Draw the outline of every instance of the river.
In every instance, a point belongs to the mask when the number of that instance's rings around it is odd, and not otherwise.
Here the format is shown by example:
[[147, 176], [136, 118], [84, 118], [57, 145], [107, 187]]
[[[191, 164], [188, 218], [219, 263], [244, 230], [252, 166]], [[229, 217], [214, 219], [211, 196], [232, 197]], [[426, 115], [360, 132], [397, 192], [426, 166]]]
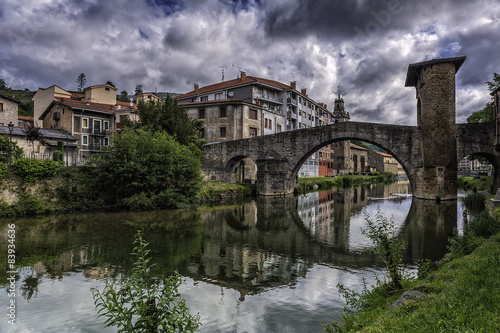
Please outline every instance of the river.
[[0, 272], [0, 308], [4, 309], [0, 319], [0, 332], [116, 332], [116, 328], [103, 328], [104, 319], [97, 319], [90, 288], [103, 288], [105, 279], [128, 276], [132, 266], [132, 243], [137, 229], [142, 229], [151, 247], [155, 263], [154, 273], [161, 276], [177, 270], [185, 277], [180, 290], [192, 313], [200, 313], [202, 325], [198, 332], [254, 333], [259, 332], [322, 332], [321, 323], [341, 318], [344, 302], [338, 292], [338, 282], [360, 292], [364, 282], [369, 285], [375, 283], [375, 275], [382, 274], [381, 263], [362, 250], [371, 244], [362, 234], [366, 213], [373, 217], [378, 209], [387, 217], [393, 216], [401, 236], [407, 243], [406, 262], [410, 271], [415, 271], [414, 264], [419, 258], [440, 259], [446, 251], [446, 241], [454, 229], [462, 225], [460, 201], [438, 203], [392, 195], [410, 193], [408, 181], [388, 185], [370, 185], [311, 193], [293, 198], [259, 198], [243, 205], [135, 213], [125, 212], [61, 215], [0, 220], [0, 258], [6, 263], [9, 224], [15, 223], [16, 267], [18, 276], [15, 295], [16, 326], [9, 325], [6, 308], [12, 298], [7, 293], [7, 270], [4, 266]]

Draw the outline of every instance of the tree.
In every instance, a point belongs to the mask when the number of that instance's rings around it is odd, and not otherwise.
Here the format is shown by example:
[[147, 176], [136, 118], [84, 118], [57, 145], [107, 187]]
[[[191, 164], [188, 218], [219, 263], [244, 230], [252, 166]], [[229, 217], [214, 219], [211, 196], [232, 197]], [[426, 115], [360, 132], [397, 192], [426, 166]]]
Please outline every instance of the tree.
[[126, 90], [122, 90], [118, 99], [121, 101], [128, 102], [129, 102], [128, 93]]
[[142, 85], [136, 85], [135, 91], [135, 95], [139, 95], [143, 94], [143, 89]]
[[85, 87], [87, 81], [84, 73], [80, 73], [82, 74], [79, 74], [76, 81], [78, 85], [77, 87], [78, 87], [77, 91], [80, 92], [82, 92], [84, 87]]
[[4, 79], [0, 79], [0, 90], [8, 90], [9, 88]]
[[199, 154], [205, 141], [200, 140], [201, 133], [201, 129], [203, 125], [202, 121], [196, 120], [192, 120], [188, 115], [186, 111], [182, 106], [178, 105], [177, 101], [168, 95], [164, 102], [156, 102], [152, 100], [145, 102], [141, 101], [138, 105], [138, 111], [141, 127], [153, 130], [163, 130], [165, 131], [183, 145], [188, 146]]
[[41, 128], [33, 124], [28, 122], [26, 126], [23, 129], [24, 134], [26, 135], [26, 139], [31, 142], [33, 149], [33, 154], [34, 152], [34, 143], [35, 141], [39, 141], [41, 145], [46, 143], [46, 142], [44, 137], [41, 131]]
[[20, 158], [23, 152], [22, 148], [18, 147], [16, 143], [11, 141], [8, 135], [0, 135], [0, 163], [9, 164], [10, 164], [16, 159]]
[[[492, 100], [485, 105], [483, 109], [473, 112], [467, 119], [467, 123], [481, 123], [490, 122], [494, 120], [494, 112], [493, 108], [494, 104]], [[488, 86], [488, 90], [491, 92], [495, 91], [496, 89], [500, 87], [500, 74], [496, 73], [493, 73], [493, 80], [484, 83]]]
[[190, 149], [180, 144], [164, 131], [146, 131], [140, 128], [136, 129], [126, 128], [114, 141], [114, 145], [106, 150], [104, 154], [95, 154], [89, 162], [88, 175], [89, 188], [95, 189], [97, 195], [101, 196], [107, 203], [114, 205], [125, 205], [134, 210], [147, 210], [182, 207], [192, 202], [197, 195], [201, 185], [200, 160]]
[[106, 84], [108, 85], [110, 85], [114, 87], [116, 86], [111, 82], [113, 81], [107, 81]]
[[166, 332], [193, 332], [200, 326], [199, 315], [193, 316], [190, 312], [178, 290], [182, 282], [180, 274], [176, 273], [162, 280], [152, 277], [151, 269], [155, 265], [150, 263], [151, 258], [149, 254], [148, 244], [144, 239], [140, 230], [135, 237], [133, 254], [136, 258], [132, 272], [132, 276], [118, 288], [107, 281], [102, 294], [97, 288], [92, 289], [95, 306], [98, 311], [98, 317], [106, 317], [105, 326], [115, 326], [119, 328], [118, 332], [143, 332], [147, 333]]

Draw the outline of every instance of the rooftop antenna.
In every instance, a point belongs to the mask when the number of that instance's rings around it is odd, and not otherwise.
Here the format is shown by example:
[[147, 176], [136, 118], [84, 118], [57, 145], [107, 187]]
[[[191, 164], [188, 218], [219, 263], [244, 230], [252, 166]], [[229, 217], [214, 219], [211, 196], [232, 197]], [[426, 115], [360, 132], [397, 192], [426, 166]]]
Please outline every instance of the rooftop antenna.
[[232, 66], [233, 67], [237, 67], [238, 69], [238, 74], [237, 78], [240, 78], [240, 74], [242, 70], [246, 71], [249, 70], [241, 66], [237, 65], [233, 63]]
[[222, 69], [222, 80], [220, 81], [224, 82], [224, 77], [225, 79], [224, 73], [226, 67], [228, 67], [224, 65], [219, 67], [217, 67]]

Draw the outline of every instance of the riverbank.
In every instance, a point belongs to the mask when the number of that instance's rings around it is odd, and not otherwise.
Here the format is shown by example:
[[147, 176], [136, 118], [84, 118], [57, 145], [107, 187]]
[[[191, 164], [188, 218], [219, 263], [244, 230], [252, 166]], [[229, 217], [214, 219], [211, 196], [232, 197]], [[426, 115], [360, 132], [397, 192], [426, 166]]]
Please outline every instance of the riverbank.
[[418, 262], [418, 277], [407, 277], [402, 281], [403, 289], [392, 293], [382, 280], [370, 290], [365, 288], [361, 293], [352, 291], [344, 292], [342, 286], [337, 285], [348, 305], [341, 323], [333, 322], [324, 326], [325, 332], [396, 332], [473, 331], [496, 332], [500, 331], [500, 309], [498, 305], [500, 301], [500, 223], [499, 215], [490, 216], [485, 205], [485, 197], [475, 191], [463, 199], [465, 205], [473, 214], [469, 223], [465, 225], [462, 232], [455, 231], [454, 236], [448, 240], [448, 253], [440, 260], [434, 263], [428, 260]]
[[403, 290], [390, 295], [384, 286], [379, 285], [366, 295], [366, 306], [358, 313], [345, 316], [343, 325], [332, 324], [326, 327], [325, 332], [434, 332], [438, 331], [451, 332], [500, 332], [500, 309], [498, 305], [500, 301], [500, 232], [489, 239], [484, 241], [472, 254], [453, 260], [441, 266], [438, 270], [430, 272], [426, 277], [421, 279], [404, 281], [403, 287], [407, 294], [411, 290], [414, 294], [422, 297], [414, 298], [410, 297], [397, 306], [392, 305], [402, 296]]
[[305, 193], [322, 189], [325, 190], [335, 187], [347, 187], [367, 184], [386, 183], [392, 183], [397, 181], [397, 176], [390, 172], [378, 173], [380, 172], [375, 172], [371, 173], [364, 173], [357, 175], [349, 175], [326, 177], [300, 178], [298, 179], [297, 184], [294, 189], [294, 194]]

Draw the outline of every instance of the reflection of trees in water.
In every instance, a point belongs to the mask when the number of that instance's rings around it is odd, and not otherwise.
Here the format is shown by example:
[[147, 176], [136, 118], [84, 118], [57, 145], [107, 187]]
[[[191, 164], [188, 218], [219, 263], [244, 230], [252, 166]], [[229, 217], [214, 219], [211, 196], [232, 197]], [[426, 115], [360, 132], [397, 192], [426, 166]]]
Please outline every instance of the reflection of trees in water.
[[38, 285], [40, 281], [40, 279], [35, 272], [31, 274], [24, 279], [22, 284], [20, 288], [21, 295], [29, 302], [33, 296], [37, 297], [38, 291]]

